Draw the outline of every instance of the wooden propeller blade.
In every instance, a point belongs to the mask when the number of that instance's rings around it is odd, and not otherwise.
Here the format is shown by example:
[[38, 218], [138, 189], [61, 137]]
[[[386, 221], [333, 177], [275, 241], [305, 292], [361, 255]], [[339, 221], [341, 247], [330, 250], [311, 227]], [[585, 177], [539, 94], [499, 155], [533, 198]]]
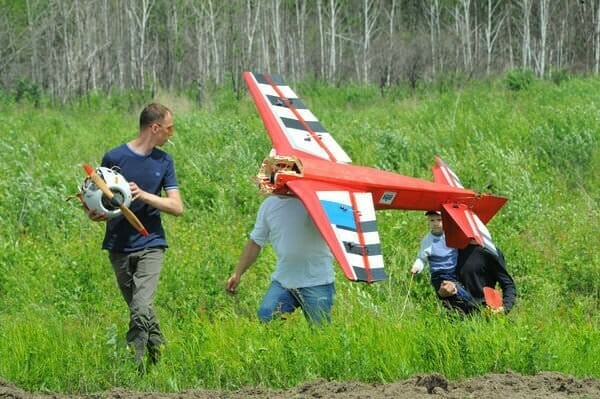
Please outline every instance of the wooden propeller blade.
[[141, 233], [144, 237], [148, 236], [148, 232], [147, 231], [143, 225], [136, 216], [129, 208], [124, 205], [120, 205], [120, 209], [125, 217], [133, 227]]
[[115, 196], [108, 187], [105, 182], [95, 171], [90, 165], [84, 164], [83, 166], [87, 174], [91, 179], [95, 185], [99, 188], [106, 197], [110, 200]]
[[[114, 196], [113, 192], [110, 190], [104, 181], [95, 171], [90, 165], [84, 164], [83, 167], [88, 175], [92, 181], [102, 192], [110, 201]], [[148, 232], [143, 225], [132, 211], [125, 205], [121, 204], [119, 207], [124, 216], [133, 227], [140, 232], [143, 236], [147, 236]]]

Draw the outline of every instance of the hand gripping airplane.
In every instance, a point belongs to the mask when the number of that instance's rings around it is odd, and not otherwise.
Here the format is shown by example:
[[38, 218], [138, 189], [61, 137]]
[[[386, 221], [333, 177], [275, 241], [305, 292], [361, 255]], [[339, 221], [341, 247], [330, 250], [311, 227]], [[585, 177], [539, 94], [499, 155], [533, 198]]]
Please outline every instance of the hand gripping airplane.
[[270, 156], [263, 161], [257, 176], [260, 191], [267, 194], [296, 195], [303, 203], [348, 280], [371, 282], [386, 279], [380, 241], [376, 223], [375, 210], [392, 209], [441, 211], [447, 246], [465, 248], [472, 238], [481, 246], [497, 253], [486, 224], [506, 202], [507, 198], [476, 192], [464, 188], [452, 170], [438, 156], [433, 167], [433, 182], [367, 167], [350, 165], [350, 158], [279, 75], [244, 72], [243, 77], [262, 119], [273, 145]]

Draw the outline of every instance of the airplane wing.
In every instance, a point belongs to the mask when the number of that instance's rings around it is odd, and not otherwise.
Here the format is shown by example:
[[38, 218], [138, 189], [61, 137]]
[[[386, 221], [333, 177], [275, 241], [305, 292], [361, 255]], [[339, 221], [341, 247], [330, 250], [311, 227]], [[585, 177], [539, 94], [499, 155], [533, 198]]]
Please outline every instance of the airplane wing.
[[252, 96], [273, 144], [275, 150], [278, 155], [294, 155], [298, 153], [341, 163], [350, 163], [351, 159], [321, 124], [312, 113], [300, 100], [291, 88], [287, 86], [281, 76], [273, 74], [257, 74], [249, 72], [243, 72], [244, 79]]
[[371, 282], [386, 279], [381, 251], [381, 246], [375, 218], [375, 212], [371, 194], [367, 192], [360, 192], [337, 185], [301, 179], [288, 182], [288, 186], [299, 198], [303, 203], [312, 219], [325, 240], [348, 280]]

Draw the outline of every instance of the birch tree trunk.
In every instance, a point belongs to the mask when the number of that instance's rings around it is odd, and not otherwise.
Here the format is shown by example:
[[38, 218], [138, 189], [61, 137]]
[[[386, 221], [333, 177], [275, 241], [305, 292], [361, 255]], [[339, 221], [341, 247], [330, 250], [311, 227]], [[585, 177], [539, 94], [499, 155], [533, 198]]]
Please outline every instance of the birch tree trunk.
[[59, 68], [56, 69], [60, 71], [57, 75], [58, 78], [57, 85], [61, 102], [65, 103], [68, 97], [72, 80], [66, 78], [69, 76], [74, 76], [73, 61], [73, 45], [71, 36], [68, 29], [70, 13], [71, 13], [71, 9], [66, 3], [62, 3], [59, 5], [60, 19], [60, 27], [63, 37], [63, 43], [62, 53], [58, 53], [58, 55], [62, 60], [62, 64], [64, 67], [61, 72]]
[[326, 78], [325, 71], [325, 46], [324, 39], [325, 41], [324, 24], [323, 9], [322, 0], [317, 0], [317, 10], [319, 33], [320, 49], [320, 58], [319, 62], [320, 70], [320, 78]]
[[165, 40], [166, 44], [165, 48], [166, 54], [165, 61], [165, 72], [164, 74], [166, 87], [170, 90], [174, 87], [176, 78], [180, 75], [178, 69], [179, 69], [178, 54], [177, 50], [179, 46], [179, 27], [178, 8], [175, 3], [165, 2], [166, 24]]
[[[497, 2], [493, 4], [493, 0], [487, 0], [487, 21], [485, 29], [486, 51], [486, 76], [490, 74], [493, 50], [496, 39], [497, 39], [506, 14], [504, 14], [500, 17], [496, 17], [496, 13], [499, 6], [502, 2]], [[495, 22], [496, 18], [500, 18], [500, 21]]]
[[593, 70], [597, 76], [600, 72], [600, 0], [595, 3], [596, 8], [595, 13], [595, 58]]
[[[114, 74], [113, 65], [115, 63], [108, 61], [108, 55], [103, 51], [98, 64], [99, 71], [103, 71], [103, 79], [99, 83], [106, 92], [110, 92], [114, 81], [113, 72]], [[108, 27], [109, 9], [108, 0], [102, 0], [101, 14], [99, 18], [101, 25], [101, 31], [100, 33], [104, 39], [107, 47], [111, 45], [112, 41], [109, 32], [111, 32]], [[118, 26], [118, 19], [115, 17], [116, 23]]]
[[530, 16], [531, 12], [532, 0], [522, 0], [521, 5], [523, 16], [523, 22], [522, 45], [522, 68], [525, 69], [530, 67], [531, 53], [531, 45], [530, 22]]
[[507, 22], [506, 24], [507, 28], [508, 41], [507, 46], [508, 50], [509, 66], [510, 69], [514, 69], [514, 64], [513, 41], [512, 29], [513, 21], [513, 14], [512, 3], [509, 2], [506, 6], [506, 10]]
[[374, 7], [374, 0], [363, 0], [363, 29], [362, 52], [362, 80], [365, 84], [369, 82], [370, 64], [370, 46], [373, 30], [378, 18], [378, 9]]
[[388, 29], [388, 49], [386, 59], [386, 63], [384, 81], [385, 86], [390, 86], [391, 82], [391, 78], [394, 56], [395, 30], [396, 13], [397, 5], [397, 0], [392, 0], [390, 6], [388, 14], [388, 22], [389, 20]]
[[337, 17], [339, 9], [339, 5], [336, 0], [329, 0], [329, 61], [326, 78], [328, 80], [335, 79], [337, 71], [336, 64], [336, 47], [337, 25]]
[[[260, 44], [260, 67], [262, 70], [269, 71], [271, 70], [270, 59], [267, 34], [268, 34], [269, 21], [267, 21], [267, 18], [262, 18], [261, 23], [261, 28], [259, 32]], [[264, 15], [267, 15], [267, 9], [264, 10]]]
[[275, 55], [276, 67], [276, 71], [279, 73], [283, 73], [284, 47], [282, 44], [281, 23], [280, 8], [280, 0], [272, 0], [271, 9], [271, 15], [270, 24], [272, 28], [273, 42]]
[[463, 18], [462, 19], [463, 24], [462, 35], [464, 54], [464, 64], [467, 71], [471, 72], [473, 68], [472, 55], [471, 25], [470, 0], [461, 0]]
[[545, 73], [546, 66], [547, 46], [547, 30], [549, 19], [549, 0], [540, 0], [539, 4], [540, 8], [539, 10], [540, 24], [540, 41], [538, 54], [537, 59], [537, 69], [539, 77], [544, 77]]
[[470, 0], [461, 0], [460, 4], [456, 4], [454, 9], [455, 25], [456, 32], [461, 43], [462, 63], [465, 71], [470, 72], [472, 71], [472, 51], [471, 38], [470, 15]]
[[[305, 25], [307, 11], [306, 8], [306, 1], [300, 0], [295, 0], [296, 20], [297, 37], [296, 50], [296, 57], [291, 57], [297, 61], [297, 74], [301, 74], [305, 73], [306, 65], [306, 52]], [[298, 79], [298, 76], [295, 76], [295, 79]]]
[[31, 0], [27, 0], [26, 3], [27, 15], [27, 19], [28, 23], [27, 28], [32, 45], [31, 45], [30, 68], [30, 74], [32, 81], [36, 81], [38, 82], [42, 81], [41, 73], [39, 63], [39, 50], [38, 45], [39, 41], [37, 31], [35, 28], [36, 24], [37, 26], [35, 13], [36, 13], [35, 7], [32, 3]]
[[126, 12], [118, 12], [116, 19], [119, 24], [117, 28], [117, 34], [114, 36], [116, 41], [115, 45], [117, 49], [116, 54], [117, 52], [118, 78], [118, 84], [119, 90], [123, 90], [126, 86], [127, 64], [128, 66], [127, 48], [126, 46], [127, 40], [126, 26], [130, 20], [125, 18]]
[[139, 90], [143, 90], [145, 86], [145, 70], [146, 48], [146, 33], [147, 25], [150, 14], [155, 2], [154, 0], [130, 0], [127, 4], [127, 15], [129, 16], [130, 24], [131, 62], [130, 63], [132, 80], [134, 84]]
[[429, 23], [431, 55], [432, 63], [432, 76], [437, 76], [437, 64], [439, 61], [440, 72], [441, 74], [443, 70], [443, 61], [441, 55], [438, 53], [441, 46], [440, 39], [440, 7], [439, 0], [429, 0], [427, 9], [428, 23]]
[[193, 16], [193, 32], [190, 33], [190, 40], [194, 49], [195, 59], [195, 64], [192, 70], [192, 80], [195, 81], [198, 87], [198, 103], [201, 107], [202, 101], [202, 95], [201, 91], [205, 80], [211, 75], [210, 70], [210, 54], [209, 35], [208, 30], [209, 24], [207, 20], [206, 11], [203, 6], [199, 6], [195, 0], [189, 0], [189, 6]]
[[217, 19], [217, 15], [213, 8], [213, 4], [212, 0], [207, 0], [208, 8], [208, 20], [210, 29], [211, 45], [213, 65], [213, 76], [217, 85], [220, 85], [222, 82], [222, 76], [221, 63], [220, 59], [218, 41], [216, 29]]
[[560, 29], [560, 33], [558, 39], [556, 43], [556, 51], [555, 64], [557, 69], [562, 69], [564, 53], [565, 38], [566, 38], [568, 30], [568, 12], [560, 23], [561, 28]]
[[246, 0], [246, 37], [247, 41], [246, 45], [246, 49], [243, 63], [245, 68], [249, 68], [247, 64], [249, 64], [252, 58], [253, 50], [254, 38], [258, 24], [259, 19], [258, 19], [261, 13], [261, 1], [255, 2], [255, 7], [253, 11], [253, 0]]

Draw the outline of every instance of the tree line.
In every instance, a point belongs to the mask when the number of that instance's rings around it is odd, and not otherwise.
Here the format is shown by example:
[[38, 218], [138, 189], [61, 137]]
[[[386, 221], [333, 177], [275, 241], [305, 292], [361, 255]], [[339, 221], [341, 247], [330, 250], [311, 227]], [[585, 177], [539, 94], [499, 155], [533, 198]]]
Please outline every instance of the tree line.
[[503, 73], [517, 68], [530, 70], [541, 78], [557, 70], [581, 74], [598, 74], [600, 69], [600, 0], [212, 0], [0, 0], [0, 90], [12, 90], [25, 82], [55, 99], [66, 100], [92, 91], [139, 90], [198, 88], [232, 83], [234, 88], [239, 88], [241, 72], [247, 70], [280, 73], [291, 81], [311, 78], [333, 82], [349, 81], [387, 86], [406, 82], [410, 84], [455, 76], [478, 77]]

